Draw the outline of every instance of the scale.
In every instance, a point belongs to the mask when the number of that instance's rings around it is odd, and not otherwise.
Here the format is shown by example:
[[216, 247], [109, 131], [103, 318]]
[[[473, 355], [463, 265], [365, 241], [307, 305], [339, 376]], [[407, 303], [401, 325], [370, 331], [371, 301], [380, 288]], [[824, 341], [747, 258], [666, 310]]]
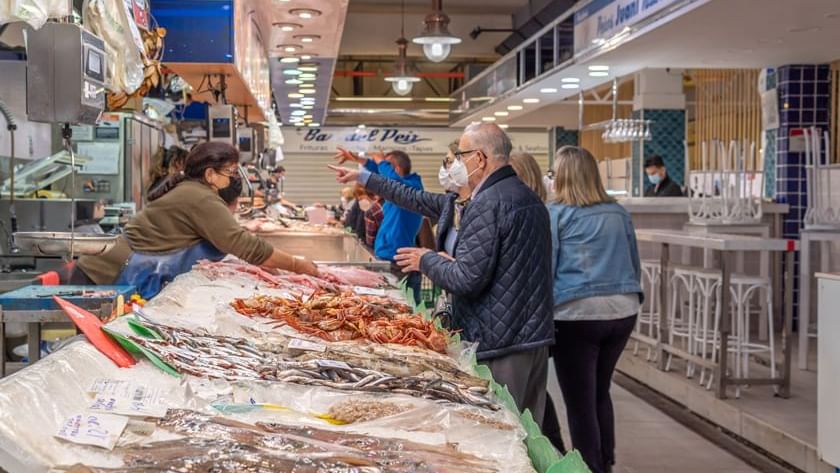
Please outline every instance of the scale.
[[[73, 149], [71, 124], [96, 124], [105, 106], [105, 75], [107, 58], [102, 39], [85, 30], [79, 25], [68, 23], [47, 23], [39, 30], [26, 32], [27, 58], [27, 115], [30, 121], [63, 124], [61, 135], [63, 140], [64, 151], [47, 160], [46, 165], [64, 164], [68, 155], [72, 189], [76, 189], [77, 159]], [[15, 192], [14, 157], [14, 121], [6, 117], [12, 137], [12, 154], [9, 185], [11, 226], [16, 246], [40, 255], [67, 256], [72, 260], [78, 254], [100, 254], [115, 246], [118, 237], [107, 235], [77, 235], [75, 231], [76, 205], [75, 192], [71, 197], [71, 232], [18, 232], [14, 204]], [[44, 171], [45, 163], [37, 164], [43, 168], [31, 170], [27, 176], [41, 175], [36, 171]]]

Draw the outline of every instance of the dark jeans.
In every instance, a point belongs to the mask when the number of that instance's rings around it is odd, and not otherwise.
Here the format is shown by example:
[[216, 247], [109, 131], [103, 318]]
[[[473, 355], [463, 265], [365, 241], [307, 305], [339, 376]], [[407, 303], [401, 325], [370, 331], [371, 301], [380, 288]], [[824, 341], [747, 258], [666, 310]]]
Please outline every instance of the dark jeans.
[[544, 416], [541, 428], [543, 433], [562, 456], [566, 454], [566, 449], [562, 438], [562, 434], [557, 414], [555, 409], [553, 400], [550, 395], [546, 393], [545, 409]]
[[606, 473], [615, 462], [615, 432], [613, 407], [610, 395], [611, 378], [616, 365], [625, 347], [636, 322], [636, 316], [616, 320], [594, 321], [555, 321], [556, 344], [551, 348], [555, 369], [564, 398], [571, 437], [572, 447], [580, 451], [592, 473]]

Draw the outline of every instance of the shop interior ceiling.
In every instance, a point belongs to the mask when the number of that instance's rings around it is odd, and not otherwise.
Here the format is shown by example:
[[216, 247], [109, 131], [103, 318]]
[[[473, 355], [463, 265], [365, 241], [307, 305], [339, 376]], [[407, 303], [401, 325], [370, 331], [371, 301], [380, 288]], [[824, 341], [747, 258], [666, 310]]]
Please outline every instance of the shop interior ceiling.
[[[462, 126], [483, 116], [493, 116], [496, 111], [508, 111], [511, 105], [523, 110], [510, 111], [506, 119], [496, 123], [505, 123], [512, 127], [555, 126], [574, 126], [577, 122], [577, 90], [565, 90], [560, 87], [562, 78], [576, 77], [581, 79], [581, 88], [585, 90], [610, 82], [613, 77], [625, 77], [646, 68], [701, 69], [756, 69], [792, 64], [830, 63], [840, 58], [840, 4], [838, 0], [787, 1], [783, 0], [697, 0], [690, 11], [667, 23], [639, 31], [618, 45], [583, 58], [576, 58], [571, 65], [537, 79], [473, 115], [466, 116], [451, 125]], [[588, 76], [589, 65], [605, 65], [610, 67], [610, 76], [595, 78]], [[539, 99], [536, 105], [523, 104], [523, 99]], [[558, 89], [557, 93], [541, 93], [540, 89]]]
[[[440, 63], [431, 62], [424, 57], [421, 46], [409, 42], [423, 30], [423, 18], [431, 11], [431, 0], [405, 0], [405, 36], [409, 41], [407, 52], [414, 73], [421, 78], [407, 97], [398, 97], [384, 79], [392, 71], [397, 52], [395, 41], [399, 36], [402, 10], [402, 0], [350, 0], [346, 23], [339, 51], [339, 57], [332, 83], [327, 123], [333, 125], [369, 124], [374, 125], [448, 125], [449, 95], [469, 78], [497, 60], [500, 56], [496, 49], [510, 36], [515, 23], [515, 16], [529, 18], [528, 12], [541, 10], [551, 0], [443, 0], [443, 9], [450, 18], [449, 31], [463, 40], [461, 44], [455, 45], [449, 58]], [[483, 32], [473, 39], [469, 34], [479, 28], [499, 31]]]

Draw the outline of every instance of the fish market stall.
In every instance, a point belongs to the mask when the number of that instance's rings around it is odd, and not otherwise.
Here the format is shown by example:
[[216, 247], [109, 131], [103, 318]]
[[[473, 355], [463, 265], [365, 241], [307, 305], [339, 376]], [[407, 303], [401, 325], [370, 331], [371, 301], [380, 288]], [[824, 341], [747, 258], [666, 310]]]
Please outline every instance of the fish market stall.
[[[144, 307], [101, 328], [137, 361], [131, 367], [117, 368], [115, 352], [81, 339], [14, 375], [0, 380], [0, 467], [8, 471], [140, 472], [153, 471], [439, 472], [586, 472], [576, 453], [561, 460], [541, 440], [527, 412], [523, 417], [510, 408], [510, 398], [473, 359], [474, 347], [407, 304], [405, 298], [381, 274], [359, 268], [322, 266], [322, 278], [283, 272], [269, 273], [233, 259], [215, 263], [203, 262], [175, 280]], [[29, 409], [16, 409], [22, 399], [28, 399]]]

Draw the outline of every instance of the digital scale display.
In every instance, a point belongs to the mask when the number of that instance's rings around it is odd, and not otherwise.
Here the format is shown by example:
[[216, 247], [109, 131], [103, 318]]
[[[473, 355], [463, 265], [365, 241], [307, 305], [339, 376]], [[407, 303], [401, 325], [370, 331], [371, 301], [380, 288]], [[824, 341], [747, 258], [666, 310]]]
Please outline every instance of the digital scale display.
[[227, 138], [231, 136], [231, 120], [227, 118], [212, 118], [212, 138]]
[[102, 53], [93, 49], [86, 49], [87, 53], [85, 71], [86, 75], [100, 81], [104, 81], [103, 60]]

